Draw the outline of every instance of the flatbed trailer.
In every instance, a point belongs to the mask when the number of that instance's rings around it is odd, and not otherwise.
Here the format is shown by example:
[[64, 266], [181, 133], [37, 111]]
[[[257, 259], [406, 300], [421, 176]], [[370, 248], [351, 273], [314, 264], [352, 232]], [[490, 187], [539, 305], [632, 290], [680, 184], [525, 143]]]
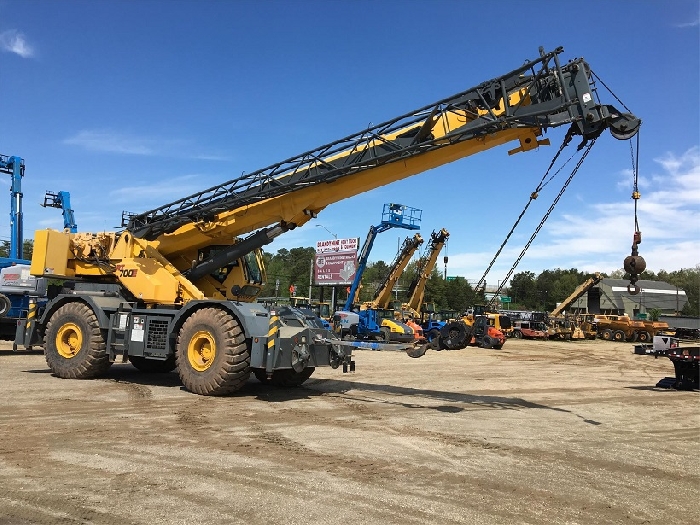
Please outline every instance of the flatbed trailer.
[[676, 338], [665, 336], [655, 336], [653, 345], [637, 345], [633, 348], [635, 354], [669, 358], [674, 365], [675, 377], [666, 377], [659, 381], [656, 386], [663, 388], [673, 388], [679, 390], [698, 390], [700, 386], [700, 346], [684, 346], [683, 342]]

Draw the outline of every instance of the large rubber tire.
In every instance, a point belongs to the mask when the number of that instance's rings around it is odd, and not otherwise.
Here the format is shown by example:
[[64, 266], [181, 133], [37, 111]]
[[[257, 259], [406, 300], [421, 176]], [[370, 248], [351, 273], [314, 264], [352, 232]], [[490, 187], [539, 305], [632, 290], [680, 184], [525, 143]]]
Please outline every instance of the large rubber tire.
[[613, 340], [617, 342], [624, 342], [626, 341], [626, 337], [625, 333], [621, 330], [619, 330], [614, 332], [613, 336]]
[[602, 339], [607, 341], [611, 341], [613, 338], [613, 331], [610, 329], [606, 329], [602, 331], [601, 337]]
[[60, 307], [51, 315], [46, 328], [44, 353], [47, 364], [53, 373], [60, 378], [81, 379], [93, 378], [104, 374], [111, 365], [106, 349], [105, 332], [100, 329], [96, 315], [90, 307], [80, 302], [71, 302]]
[[386, 327], [381, 327], [380, 330], [381, 334], [379, 340], [383, 342], [388, 343], [390, 342], [391, 332], [390, 328]]
[[216, 396], [228, 394], [239, 390], [247, 381], [250, 375], [250, 353], [242, 330], [237, 320], [228, 312], [215, 308], [205, 308], [195, 312], [185, 321], [178, 335], [176, 353], [176, 364], [179, 375], [186, 389], [196, 394]]
[[4, 318], [9, 312], [12, 307], [10, 299], [5, 295], [4, 294], [0, 294], [0, 318]]
[[256, 369], [253, 373], [258, 380], [262, 383], [284, 388], [298, 387], [308, 380], [315, 370], [315, 367], [307, 367], [301, 372], [297, 372], [292, 369], [283, 369], [274, 371], [271, 378], [268, 380], [265, 370]]
[[523, 337], [523, 335], [521, 331], [519, 330], [515, 330], [513, 333], [513, 337], [514, 337], [517, 339], [522, 339]]
[[428, 341], [432, 342], [438, 339], [440, 335], [440, 331], [436, 328], [434, 328], [428, 331], [427, 337]]
[[482, 348], [489, 349], [493, 348], [496, 343], [496, 342], [491, 336], [485, 335], [483, 337], [480, 345]]
[[175, 357], [176, 356], [172, 355], [165, 360], [148, 359], [141, 356], [129, 356], [129, 360], [133, 366], [143, 373], [168, 373], [172, 371], [177, 367]]
[[646, 343], [652, 340], [650, 333], [645, 331], [641, 331], [639, 332], [638, 333], [638, 341], [641, 343]]
[[472, 330], [471, 327], [467, 326], [463, 321], [453, 321], [443, 327], [440, 332], [440, 348], [452, 350], [464, 348], [470, 343]]

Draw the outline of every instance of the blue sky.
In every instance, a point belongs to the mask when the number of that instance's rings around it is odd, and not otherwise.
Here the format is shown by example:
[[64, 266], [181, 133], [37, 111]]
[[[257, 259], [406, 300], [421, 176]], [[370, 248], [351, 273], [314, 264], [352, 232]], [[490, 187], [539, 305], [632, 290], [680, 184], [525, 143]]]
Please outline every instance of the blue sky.
[[[0, 106], [4, 120], [0, 152], [25, 158], [24, 197], [25, 239], [38, 228], [62, 228], [60, 211], [40, 207], [45, 191], [69, 191], [79, 231], [113, 230], [120, 223], [122, 211], [144, 211], [274, 163], [436, 101], [507, 72], [538, 55], [538, 48], [565, 47], [564, 60], [584, 56], [596, 73], [642, 121], [639, 163], [641, 253], [652, 271], [690, 268], [700, 264], [700, 49], [698, 0], [543, 2], [537, 4], [505, 1], [493, 6], [469, 1], [123, 1], [0, 1]], [[380, 222], [383, 203], [397, 202], [423, 210], [423, 238], [441, 227], [450, 231], [448, 274], [479, 279], [548, 166], [566, 131], [562, 128], [548, 131], [553, 146], [509, 157], [504, 146], [334, 204], [307, 225], [279, 237], [267, 250], [314, 245], [330, 235], [364, 238], [370, 225]], [[634, 226], [630, 145], [605, 133], [598, 141], [516, 271], [575, 267], [585, 271], [614, 271], [629, 254]], [[487, 280], [493, 284], [507, 273], [569, 174], [563, 171], [540, 195], [523, 219]], [[392, 261], [399, 243], [413, 232], [394, 229], [380, 235], [370, 260]], [[10, 177], [0, 180], [9, 193], [0, 201], [0, 212], [8, 219], [0, 225], [0, 238], [9, 239]], [[604, 103], [620, 104], [600, 88]]]

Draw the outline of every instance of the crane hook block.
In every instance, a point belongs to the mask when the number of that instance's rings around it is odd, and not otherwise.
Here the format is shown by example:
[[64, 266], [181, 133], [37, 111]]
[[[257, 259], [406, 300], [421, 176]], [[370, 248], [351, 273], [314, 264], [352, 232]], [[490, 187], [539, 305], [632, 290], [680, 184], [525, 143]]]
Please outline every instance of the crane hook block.
[[641, 242], [641, 232], [635, 231], [633, 238], [632, 251], [631, 255], [625, 258], [623, 265], [626, 273], [630, 274], [630, 283], [627, 288], [628, 292], [632, 295], [636, 295], [640, 292], [640, 288], [635, 283], [639, 280], [639, 275], [645, 271], [646, 267], [646, 263], [643, 257], [638, 254], [638, 246]]

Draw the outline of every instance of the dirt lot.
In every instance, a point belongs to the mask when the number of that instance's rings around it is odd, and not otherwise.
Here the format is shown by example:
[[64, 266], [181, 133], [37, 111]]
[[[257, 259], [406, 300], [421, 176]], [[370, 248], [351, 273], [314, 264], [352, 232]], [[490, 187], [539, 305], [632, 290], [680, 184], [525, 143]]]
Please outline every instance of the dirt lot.
[[657, 380], [674, 374], [670, 360], [632, 355], [630, 345], [599, 341], [543, 342], [510, 340], [501, 351], [477, 349], [433, 352], [416, 361], [399, 352], [357, 351], [357, 373], [343, 375], [340, 370], [319, 369], [302, 388], [281, 391], [252, 380], [238, 395], [224, 398], [199, 397], [183, 390], [176, 372], [159, 376], [140, 373], [129, 364], [114, 365], [105, 379], [82, 381], [53, 378], [40, 353], [11, 353], [9, 343], [0, 342], [0, 388], [3, 399], [0, 415], [0, 524], [9, 524], [351, 524], [542, 524], [700, 524], [700, 414], [698, 393], [655, 389]]

